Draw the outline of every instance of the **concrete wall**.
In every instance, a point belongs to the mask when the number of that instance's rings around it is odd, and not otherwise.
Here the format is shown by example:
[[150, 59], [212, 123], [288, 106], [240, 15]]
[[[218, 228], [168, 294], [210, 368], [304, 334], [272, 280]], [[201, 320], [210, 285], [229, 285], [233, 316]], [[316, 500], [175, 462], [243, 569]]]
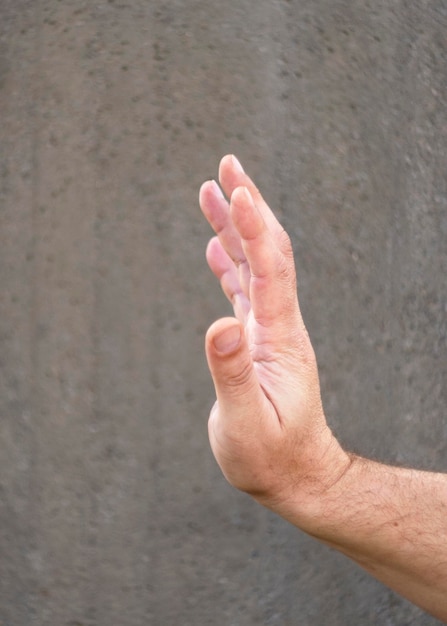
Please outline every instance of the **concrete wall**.
[[238, 155], [280, 215], [295, 244], [302, 307], [319, 359], [326, 412], [339, 437], [352, 450], [387, 461], [447, 471], [446, 381], [447, 275], [447, 6], [433, 0], [299, 0], [0, 0], [0, 622], [2, 626], [291, 625], [298, 626], [431, 625], [436, 622], [380, 585], [341, 556], [325, 549], [225, 484], [208, 449], [206, 421], [213, 394], [202, 351], [204, 333], [211, 320], [230, 311], [203, 260], [210, 231], [199, 215], [196, 192], [203, 179], [216, 176], [218, 158], [228, 151]]

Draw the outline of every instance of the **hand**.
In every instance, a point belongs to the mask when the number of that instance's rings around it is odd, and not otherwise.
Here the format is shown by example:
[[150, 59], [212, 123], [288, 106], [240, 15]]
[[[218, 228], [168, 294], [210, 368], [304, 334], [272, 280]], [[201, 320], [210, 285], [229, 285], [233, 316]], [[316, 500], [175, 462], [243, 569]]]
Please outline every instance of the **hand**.
[[292, 501], [296, 519], [296, 501], [304, 502], [332, 486], [345, 471], [350, 462], [327, 426], [322, 407], [316, 361], [310, 341], [301, 316], [297, 296], [293, 251], [289, 238], [253, 183], [234, 156], [225, 156], [220, 163], [219, 180], [228, 202], [215, 181], [204, 182], [200, 191], [201, 209], [217, 236], [210, 240], [207, 250], [207, 262], [233, 306], [235, 317], [220, 319], [211, 326], [206, 337], [206, 353], [216, 392], [217, 400], [210, 414], [209, 434], [212, 450], [226, 478], [236, 487], [249, 493], [266, 505], [287, 516], [287, 509]]

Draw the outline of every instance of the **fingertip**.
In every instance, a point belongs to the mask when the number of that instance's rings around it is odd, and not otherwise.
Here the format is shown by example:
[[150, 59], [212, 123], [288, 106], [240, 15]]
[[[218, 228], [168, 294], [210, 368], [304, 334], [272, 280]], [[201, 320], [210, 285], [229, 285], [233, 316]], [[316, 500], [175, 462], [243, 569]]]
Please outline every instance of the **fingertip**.
[[239, 186], [233, 192], [231, 196], [230, 207], [230, 212], [234, 223], [240, 235], [244, 239], [251, 239], [257, 236], [262, 230], [264, 226], [264, 220], [254, 201], [253, 197], [249, 189], [244, 186]]
[[234, 154], [226, 154], [221, 160], [219, 166], [219, 180], [221, 181], [226, 180], [229, 176], [232, 177], [236, 176], [245, 175], [245, 172], [240, 162]]
[[206, 248], [206, 256], [208, 259], [208, 255], [213, 253], [213, 251], [214, 251], [221, 247], [221, 245], [217, 236], [213, 236], [209, 241]]
[[202, 196], [205, 192], [211, 182], [211, 180], [205, 180], [201, 185], [199, 191], [199, 196]]
[[222, 357], [231, 355], [238, 351], [242, 343], [242, 328], [240, 323], [237, 319], [229, 317], [220, 319], [213, 323], [208, 330], [206, 334], [206, 347], [208, 355]]
[[226, 167], [231, 166], [232, 160], [232, 154], [228, 154], [224, 156], [223, 156], [219, 164], [219, 172], [223, 169], [228, 168]]
[[228, 256], [221, 244], [217, 236], [212, 238], [211, 238], [207, 245], [205, 255], [208, 264], [211, 269], [216, 276], [220, 277], [223, 271], [228, 264]]
[[199, 192], [199, 197], [201, 201], [211, 198], [224, 199], [224, 196], [220, 187], [217, 182], [213, 179], [204, 182], [201, 186]]
[[231, 164], [234, 170], [238, 173], [246, 174], [240, 162], [235, 155], [231, 154], [230, 157]]
[[220, 333], [213, 336], [213, 344], [216, 351], [219, 355], [226, 356], [234, 353], [239, 349], [241, 342], [241, 329], [239, 324], [234, 324], [223, 329]]
[[203, 183], [200, 187], [199, 192], [199, 205], [202, 211], [204, 211], [205, 210], [208, 192], [210, 185], [211, 180], [210, 182], [209, 180]]
[[251, 194], [249, 189], [245, 186], [237, 186], [234, 190], [231, 196], [231, 202], [240, 202], [247, 203], [255, 209], [255, 205], [253, 197]]

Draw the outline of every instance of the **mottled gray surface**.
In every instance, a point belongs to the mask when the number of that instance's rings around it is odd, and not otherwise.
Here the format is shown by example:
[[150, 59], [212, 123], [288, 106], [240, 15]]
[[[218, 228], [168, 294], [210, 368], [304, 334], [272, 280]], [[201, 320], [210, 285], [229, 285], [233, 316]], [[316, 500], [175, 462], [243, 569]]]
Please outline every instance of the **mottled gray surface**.
[[229, 311], [203, 259], [209, 232], [197, 209], [197, 189], [203, 179], [215, 176], [219, 157], [228, 151], [238, 154], [290, 231], [296, 248], [302, 307], [319, 358], [325, 406], [333, 428], [350, 449], [388, 461], [447, 471], [447, 281], [447, 3], [443, 0], [299, 0], [75, 0], [0, 0], [0, 622], [2, 626], [291, 625], [295, 626], [430, 625], [437, 623], [380, 585], [342, 557], [325, 549], [225, 484], [209, 451], [205, 424], [213, 395], [202, 352], [204, 330], [214, 318]]

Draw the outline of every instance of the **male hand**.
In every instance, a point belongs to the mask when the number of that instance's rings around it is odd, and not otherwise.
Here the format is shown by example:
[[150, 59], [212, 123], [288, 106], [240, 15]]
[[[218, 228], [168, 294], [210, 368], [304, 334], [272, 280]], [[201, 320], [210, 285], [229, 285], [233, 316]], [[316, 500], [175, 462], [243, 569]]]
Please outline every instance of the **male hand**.
[[217, 320], [209, 329], [206, 338], [206, 353], [216, 392], [217, 400], [210, 414], [209, 434], [212, 450], [226, 478], [236, 487], [249, 493], [264, 504], [286, 516], [288, 508], [293, 507], [295, 520], [297, 502], [304, 509], [308, 501], [334, 485], [350, 464], [350, 459], [343, 451], [327, 426], [322, 407], [316, 361], [310, 341], [302, 319], [297, 298], [294, 259], [290, 239], [236, 158], [229, 155], [222, 159], [219, 170], [219, 182], [228, 202], [215, 181], [204, 182], [200, 191], [201, 209], [217, 236], [210, 240], [207, 250], [207, 263], [220, 282], [223, 291], [233, 306], [235, 317]]

